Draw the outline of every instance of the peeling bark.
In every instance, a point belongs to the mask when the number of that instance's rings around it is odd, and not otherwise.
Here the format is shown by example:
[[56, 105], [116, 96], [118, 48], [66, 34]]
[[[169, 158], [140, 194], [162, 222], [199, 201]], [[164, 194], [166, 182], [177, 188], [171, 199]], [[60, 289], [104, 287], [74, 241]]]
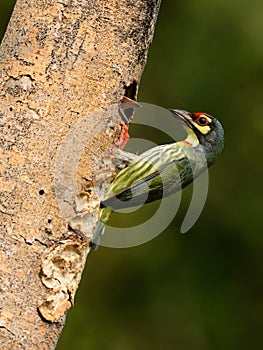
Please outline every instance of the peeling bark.
[[[89, 241], [96, 224], [99, 198], [109, 183], [113, 167], [110, 158], [112, 146], [118, 136], [119, 128], [115, 117], [95, 112], [103, 107], [118, 103], [124, 95], [136, 99], [138, 85], [146, 60], [147, 51], [152, 40], [160, 0], [103, 0], [99, 1], [73, 0], [18, 0], [0, 49], [0, 123], [1, 129], [0, 172], [1, 260], [1, 311], [0, 320], [1, 336], [0, 349], [54, 349], [66, 318], [61, 317], [72, 304], [89, 249]], [[82, 216], [81, 209], [74, 208], [73, 197], [84, 190], [85, 195], [89, 192], [90, 236], [80, 236], [68, 231], [68, 218], [58, 204], [57, 196], [55, 164], [64, 141], [70, 130], [85, 117], [88, 121], [90, 138], [81, 156], [76, 175], [76, 193], [70, 193], [66, 205], [69, 215], [74, 211]], [[86, 190], [90, 183], [102, 183], [99, 195]], [[69, 164], [74, 153], [74, 145], [67, 153]]]

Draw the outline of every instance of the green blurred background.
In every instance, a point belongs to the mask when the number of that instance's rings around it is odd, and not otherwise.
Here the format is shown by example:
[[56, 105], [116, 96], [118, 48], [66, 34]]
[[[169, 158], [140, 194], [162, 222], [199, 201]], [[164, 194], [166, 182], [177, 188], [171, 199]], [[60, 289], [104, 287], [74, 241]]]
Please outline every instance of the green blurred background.
[[[226, 145], [223, 155], [211, 169], [209, 193], [204, 211], [195, 226], [184, 236], [178, 232], [191, 196], [191, 188], [185, 190], [181, 207], [173, 223], [157, 238], [141, 246], [125, 249], [113, 249], [102, 247], [97, 251], [90, 254], [74, 306], [68, 313], [67, 322], [57, 349], [132, 350], [136, 349], [233, 350], [261, 349], [263, 340], [263, 288], [262, 181], [262, 149], [263, 121], [262, 117], [263, 87], [263, 0], [257, 0], [183, 0], [163, 0], [154, 40], [140, 87], [139, 100], [166, 107], [179, 107], [194, 111], [206, 111], [218, 117], [223, 123], [226, 133]], [[3, 34], [13, 4], [12, 0], [0, 0], [1, 34]]]

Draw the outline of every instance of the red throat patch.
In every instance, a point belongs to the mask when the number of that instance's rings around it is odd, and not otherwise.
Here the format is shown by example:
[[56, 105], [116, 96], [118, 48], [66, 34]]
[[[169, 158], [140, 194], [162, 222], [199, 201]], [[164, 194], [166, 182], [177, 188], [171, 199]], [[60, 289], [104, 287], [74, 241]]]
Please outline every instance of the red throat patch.
[[183, 140], [182, 142], [187, 145], [191, 147], [193, 146], [193, 144], [187, 140]]

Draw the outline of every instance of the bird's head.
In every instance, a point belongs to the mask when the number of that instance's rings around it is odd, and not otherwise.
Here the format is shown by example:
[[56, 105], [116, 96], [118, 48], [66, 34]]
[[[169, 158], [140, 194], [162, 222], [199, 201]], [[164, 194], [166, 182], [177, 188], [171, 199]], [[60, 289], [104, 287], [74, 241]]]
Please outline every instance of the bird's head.
[[220, 122], [214, 117], [206, 113], [201, 112], [195, 113], [191, 113], [184, 110], [170, 109], [173, 115], [180, 121], [187, 133], [187, 139], [191, 140], [194, 147], [200, 144], [204, 147], [207, 155], [207, 161], [212, 164], [217, 157], [221, 153], [224, 146], [224, 131], [222, 126]]

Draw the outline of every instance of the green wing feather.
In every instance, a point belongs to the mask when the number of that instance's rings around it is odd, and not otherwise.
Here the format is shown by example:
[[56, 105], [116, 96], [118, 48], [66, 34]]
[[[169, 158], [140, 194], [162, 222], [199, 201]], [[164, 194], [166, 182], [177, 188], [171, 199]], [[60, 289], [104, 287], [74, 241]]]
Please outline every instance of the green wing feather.
[[102, 203], [102, 207], [107, 207], [113, 210], [122, 208], [135, 206], [154, 201], [166, 196], [179, 190], [187, 184], [192, 181], [192, 172], [190, 162], [186, 156], [184, 150], [177, 144], [168, 145], [155, 147], [155, 148], [145, 152], [142, 154], [126, 168], [119, 173], [112, 184], [106, 198]]
[[100, 222], [96, 229], [92, 243], [93, 249], [99, 245], [100, 238], [103, 234], [104, 226], [108, 221], [113, 210], [135, 206], [155, 201], [178, 191], [193, 181], [193, 172], [200, 172], [206, 168], [206, 164], [200, 163], [199, 159], [193, 148], [182, 142], [167, 145], [163, 145], [155, 147], [145, 152], [138, 156], [132, 156], [126, 157], [123, 151], [120, 160], [131, 160], [128, 166], [119, 172], [110, 187], [105, 200], [101, 202]]

